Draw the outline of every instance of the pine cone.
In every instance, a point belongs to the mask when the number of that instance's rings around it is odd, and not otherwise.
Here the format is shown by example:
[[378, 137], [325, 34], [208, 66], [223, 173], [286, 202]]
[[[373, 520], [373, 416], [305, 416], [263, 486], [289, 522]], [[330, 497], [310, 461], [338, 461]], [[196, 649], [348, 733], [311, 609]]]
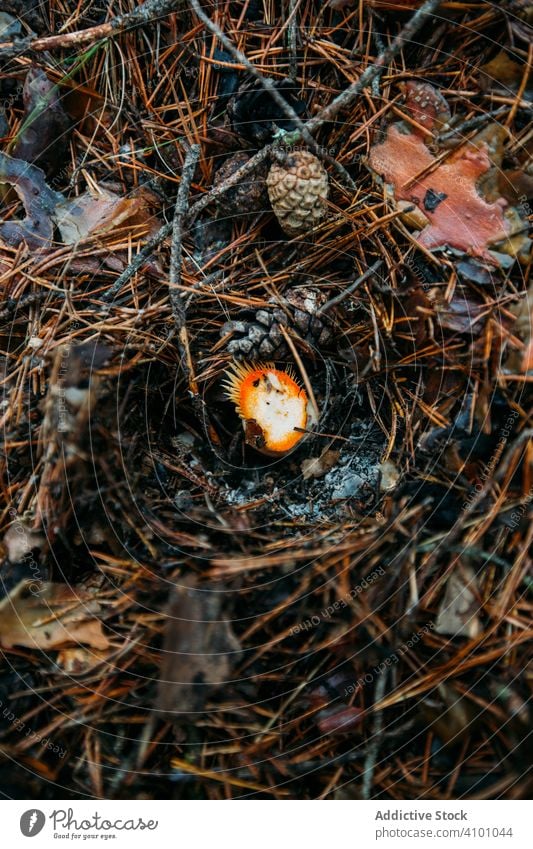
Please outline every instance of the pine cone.
[[[260, 167], [222, 195], [217, 203], [219, 214], [226, 216], [256, 213], [268, 209], [268, 197], [265, 180], [265, 169]], [[227, 159], [217, 171], [213, 183], [214, 187], [219, 186], [251, 159], [250, 155], [243, 151], [239, 151]]]
[[231, 331], [233, 335], [227, 346], [228, 352], [237, 359], [248, 359], [256, 361], [272, 360], [285, 357], [289, 352], [283, 333], [280, 329], [280, 325], [293, 328], [303, 340], [314, 347], [326, 346], [332, 339], [334, 322], [330, 316], [317, 316], [317, 311], [327, 298], [317, 290], [306, 288], [290, 290], [281, 304], [271, 308], [259, 310], [255, 313], [244, 314], [242, 319], [225, 323], [221, 330], [222, 337]]
[[327, 211], [328, 183], [328, 175], [319, 160], [308, 151], [297, 150], [288, 154], [284, 164], [273, 164], [266, 179], [270, 202], [282, 229], [289, 235], [293, 236], [305, 233], [313, 227], [323, 218]]

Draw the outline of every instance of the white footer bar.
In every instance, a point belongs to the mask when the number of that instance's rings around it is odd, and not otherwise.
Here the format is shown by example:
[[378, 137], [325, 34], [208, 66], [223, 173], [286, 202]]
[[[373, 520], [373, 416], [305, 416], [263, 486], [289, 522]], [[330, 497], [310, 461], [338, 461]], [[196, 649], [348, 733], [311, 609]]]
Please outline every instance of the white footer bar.
[[2, 846], [40, 848], [65, 845], [127, 847], [181, 847], [188, 849], [289, 849], [296, 847], [324, 849], [367, 849], [371, 846], [381, 849], [436, 849], [487, 848], [531, 849], [533, 842], [531, 822], [531, 803], [527, 801], [377, 802], [349, 801], [328, 802], [291, 800], [273, 802], [255, 800], [230, 802], [145, 800], [45, 801], [4, 801], [2, 811]]

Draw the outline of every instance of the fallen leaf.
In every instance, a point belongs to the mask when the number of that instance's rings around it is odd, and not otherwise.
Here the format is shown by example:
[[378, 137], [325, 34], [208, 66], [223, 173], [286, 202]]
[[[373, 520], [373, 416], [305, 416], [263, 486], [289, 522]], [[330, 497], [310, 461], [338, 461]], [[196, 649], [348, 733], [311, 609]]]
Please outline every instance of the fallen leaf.
[[22, 29], [21, 21], [4, 11], [0, 11], [0, 37], [2, 41], [6, 41], [15, 36], [20, 36]]
[[487, 264], [483, 264], [478, 261], [471, 258], [466, 258], [456, 263], [456, 270], [460, 279], [475, 283], [478, 286], [483, 286], [494, 285], [497, 281], [493, 268]]
[[421, 700], [420, 707], [421, 712], [427, 724], [430, 725], [444, 745], [453, 745], [459, 743], [467, 735], [472, 733], [474, 723], [479, 719], [480, 713], [474, 702], [447, 683], [437, 685], [438, 698], [427, 697]]
[[4, 536], [3, 543], [8, 558], [11, 563], [16, 563], [21, 561], [36, 550], [41, 550], [47, 547], [47, 541], [41, 529], [33, 529], [26, 521], [21, 518], [17, 518], [7, 530]]
[[30, 249], [44, 248], [49, 246], [53, 237], [54, 225], [52, 218], [56, 205], [63, 198], [60, 194], [52, 190], [46, 182], [44, 172], [38, 167], [0, 152], [0, 183], [7, 183], [13, 187], [22, 201], [26, 215], [25, 219], [4, 221], [0, 223], [0, 237], [9, 244], [15, 246], [25, 241]]
[[446, 301], [441, 289], [434, 287], [427, 291], [427, 297], [434, 310], [434, 320], [441, 327], [450, 331], [476, 337], [481, 334], [487, 319], [490, 315], [490, 310], [482, 303], [476, 302], [461, 289], [457, 288], [452, 298]]
[[156, 709], [173, 716], [202, 710], [208, 695], [228, 680], [233, 666], [240, 656], [241, 648], [228, 620], [222, 615], [223, 597], [220, 586], [198, 587], [193, 579], [187, 579], [173, 590], [166, 612], [167, 619], [163, 644], [163, 651]]
[[63, 162], [68, 141], [68, 129], [71, 123], [63, 108], [59, 88], [49, 80], [46, 74], [41, 68], [34, 66], [29, 69], [26, 76], [23, 89], [24, 114], [21, 127], [12, 150], [13, 157], [38, 165], [48, 174], [54, 174]]
[[109, 647], [109, 642], [102, 629], [102, 622], [94, 615], [100, 610], [93, 593], [84, 588], [54, 583], [43, 583], [39, 585], [39, 592], [35, 594], [29, 592], [27, 581], [21, 581], [10, 594], [0, 601], [0, 646], [5, 649], [21, 646], [33, 649], [51, 649], [70, 644], [85, 644], [97, 649], [105, 649]]
[[14, 15], [29, 28], [40, 34], [48, 27], [44, 20], [44, 12], [42, 0], [3, 0], [2, 7], [6, 11]]
[[55, 211], [55, 220], [61, 234], [62, 241], [66, 244], [74, 244], [91, 236], [102, 235], [118, 228], [127, 222], [129, 232], [137, 230], [136, 236], [150, 236], [160, 226], [150, 211], [148, 196], [142, 193], [129, 197], [122, 197], [104, 188], [100, 188], [96, 191], [88, 191], [77, 198], [59, 201]]
[[344, 706], [340, 705], [320, 711], [317, 715], [317, 724], [321, 734], [343, 734], [352, 732], [356, 728], [360, 728], [365, 715], [364, 710], [353, 706]]
[[301, 462], [302, 474], [305, 481], [311, 478], [318, 478], [323, 476], [335, 466], [341, 453], [337, 450], [328, 449], [319, 456], [305, 459]]
[[505, 364], [506, 370], [524, 374], [533, 369], [533, 284], [527, 291], [525, 296], [517, 305], [510, 308], [516, 318], [512, 331], [524, 345], [520, 348], [514, 343], [509, 349]]
[[508, 96], [511, 91], [517, 91], [522, 81], [524, 75], [525, 67], [524, 63], [520, 63], [513, 60], [505, 50], [500, 50], [492, 60], [480, 67], [480, 85], [484, 91], [495, 90], [502, 91]]
[[[489, 245], [502, 240], [509, 234], [510, 228], [503, 215], [507, 202], [503, 199], [494, 203], [487, 203], [477, 191], [476, 184], [479, 178], [489, 170], [491, 163], [485, 151], [462, 148], [456, 153], [452, 154], [447, 162], [409, 185], [412, 178], [434, 164], [435, 158], [419, 135], [406, 131], [397, 123], [388, 126], [386, 141], [371, 148], [370, 167], [393, 187], [395, 198], [406, 200], [424, 210], [431, 222], [417, 236], [420, 244], [429, 249], [449, 246], [480, 257], [492, 259], [487, 250]], [[437, 206], [430, 207], [424, 202], [428, 196], [437, 195], [442, 199]]]
[[435, 625], [435, 631], [440, 634], [456, 637], [467, 637], [471, 639], [481, 634], [482, 627], [478, 613], [479, 605], [475, 573], [471, 567], [465, 564], [460, 564], [451, 574], [448, 579], [443, 599], [440, 606]]
[[[95, 187], [76, 198], [66, 199], [62, 194], [51, 189], [47, 183], [42, 168], [0, 153], [0, 182], [13, 186], [23, 203], [26, 215], [22, 220], [9, 220], [0, 222], [0, 238], [13, 247], [25, 241], [31, 250], [50, 248], [57, 225], [64, 244], [76, 244], [86, 239], [105, 236], [110, 233], [122, 237], [129, 236], [140, 241], [145, 241], [158, 231], [161, 223], [152, 211], [154, 196], [148, 191], [141, 188], [129, 197], [123, 197], [103, 187]], [[125, 249], [114, 253], [110, 252], [102, 258], [75, 256], [70, 265], [70, 271], [96, 273], [104, 265], [118, 272], [122, 271], [129, 259]], [[157, 278], [163, 275], [156, 261], [148, 259], [144, 267], [145, 272]]]
[[410, 80], [400, 85], [405, 98], [404, 109], [416, 122], [430, 133], [434, 131], [441, 131], [449, 121], [451, 116], [447, 102], [442, 94], [432, 85], [415, 80]]
[[[399, 207], [402, 202], [411, 204], [429, 221], [417, 235], [418, 242], [427, 249], [450, 247], [497, 264], [499, 260], [488, 248], [502, 242], [498, 250], [507, 250], [513, 256], [526, 251], [530, 243], [521, 231], [526, 227], [519, 214], [495, 188], [498, 178], [496, 164], [502, 161], [505, 130], [494, 124], [450, 154], [440, 165], [426, 143], [426, 133], [401, 121], [389, 124], [384, 141], [373, 145], [370, 152], [369, 163], [371, 170], [388, 184]], [[428, 84], [406, 84], [407, 108], [428, 132], [439, 129], [446, 116], [440, 96], [428, 94]], [[520, 233], [517, 244], [511, 239]]]

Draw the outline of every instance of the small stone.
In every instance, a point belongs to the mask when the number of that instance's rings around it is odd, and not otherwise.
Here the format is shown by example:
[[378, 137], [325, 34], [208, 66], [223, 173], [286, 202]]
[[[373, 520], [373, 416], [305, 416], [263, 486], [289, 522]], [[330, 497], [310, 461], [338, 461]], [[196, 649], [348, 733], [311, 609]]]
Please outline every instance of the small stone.
[[354, 472], [346, 476], [335, 488], [332, 493], [332, 498], [335, 500], [345, 499], [357, 496], [364, 483], [364, 479]]

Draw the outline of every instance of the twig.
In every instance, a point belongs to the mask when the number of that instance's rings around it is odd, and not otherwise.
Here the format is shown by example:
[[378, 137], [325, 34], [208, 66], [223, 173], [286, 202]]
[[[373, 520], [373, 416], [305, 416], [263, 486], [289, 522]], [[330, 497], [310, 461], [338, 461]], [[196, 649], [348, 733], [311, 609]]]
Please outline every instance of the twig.
[[170, 287], [170, 297], [174, 318], [178, 333], [184, 325], [185, 321], [185, 310], [181, 294], [178, 288], [181, 282], [182, 250], [182, 242], [184, 221], [189, 205], [189, 194], [192, 181], [200, 153], [200, 146], [196, 144], [191, 146], [187, 152], [182, 172], [181, 181], [177, 195], [172, 230], [172, 243], [170, 261], [169, 281]]
[[204, 429], [208, 443], [213, 450], [213, 441], [219, 443], [218, 436], [210, 421], [204, 404], [201, 398], [195, 375], [195, 371], [192, 359], [186, 322], [186, 310], [180, 289], [181, 285], [183, 231], [191, 217], [187, 214], [189, 210], [189, 194], [194, 174], [200, 154], [200, 148], [199, 144], [193, 144], [187, 151], [176, 201], [174, 217], [172, 227], [172, 239], [169, 276], [170, 299], [178, 338], [178, 347], [181, 359], [181, 363], [191, 395], [193, 408]]
[[457, 138], [463, 143], [465, 133], [469, 131], [477, 128], [487, 123], [491, 120], [499, 116], [508, 110], [508, 106], [504, 106], [490, 112], [486, 112], [480, 115], [477, 115], [470, 119], [466, 120], [459, 125], [453, 127], [445, 132], [438, 134], [436, 138], [437, 143], [439, 144], [450, 139]]
[[102, 24], [78, 31], [34, 39], [30, 37], [18, 40], [13, 43], [0, 45], [0, 59], [14, 58], [28, 52], [41, 52], [78, 46], [84, 44], [90, 43], [119, 34], [125, 30], [145, 25], [157, 18], [162, 17], [174, 11], [183, 4], [185, 0], [148, 0], [142, 5], [137, 6], [133, 11], [117, 16]]
[[[239, 182], [256, 170], [257, 166], [263, 162], [271, 153], [272, 147], [270, 144], [262, 149], [240, 168], [224, 181], [191, 205], [186, 216], [186, 222], [189, 226], [198, 215], [212, 202], [223, 195]], [[119, 276], [115, 282], [105, 294], [101, 297], [101, 301], [108, 302], [114, 298], [125, 284], [137, 273], [156, 248], [172, 233], [173, 223], [167, 223], [161, 227], [157, 233], [151, 238]]]
[[288, 27], [287, 32], [287, 44], [290, 55], [290, 79], [296, 82], [298, 70], [298, 62], [297, 45], [298, 34], [297, 11], [298, 0], [289, 0], [289, 15], [287, 23]]
[[[350, 189], [355, 190], [356, 185], [344, 167], [332, 157], [324, 152], [316, 142], [307, 128], [309, 122], [305, 123], [280, 93], [271, 79], [262, 75], [256, 68], [225, 34], [216, 23], [204, 13], [198, 0], [189, 0], [189, 4], [197, 16], [205, 25], [213, 35], [219, 39], [226, 49], [238, 62], [244, 66], [270, 96], [286, 117], [295, 124], [297, 136], [290, 134], [291, 143], [294, 138], [302, 138], [313, 152], [318, 156], [324, 159], [335, 168], [340, 178]], [[285, 142], [290, 137], [285, 136]]]
[[172, 230], [172, 239], [169, 276], [170, 298], [175, 324], [178, 336], [178, 346], [180, 351], [182, 367], [185, 373], [190, 390], [194, 398], [199, 398], [198, 388], [195, 379], [190, 352], [190, 348], [186, 324], [186, 313], [180, 289], [181, 280], [183, 231], [186, 215], [189, 205], [189, 197], [190, 189], [200, 153], [200, 145], [194, 144], [187, 151], [182, 173], [181, 180], [177, 195]]
[[[372, 735], [364, 765], [364, 769], [362, 777], [362, 788], [361, 793], [362, 799], [367, 800], [371, 798], [374, 773], [377, 758], [379, 751], [383, 726], [383, 711], [379, 710], [375, 713], [375, 717], [372, 729]], [[386, 684], [387, 669], [385, 669], [379, 677], [376, 685], [374, 703], [379, 704], [382, 700], [384, 696]]]
[[[49, 295], [49, 290], [46, 291], [29, 293], [17, 299], [9, 299], [0, 304], [3, 308], [0, 312], [0, 321], [4, 321], [5, 319], [9, 318], [21, 308], [26, 306], [30, 306], [41, 302]], [[60, 292], [55, 292], [55, 294], [61, 297], [64, 297], [64, 293]]]
[[[383, 67], [380, 72], [376, 75], [372, 81], [372, 95], [375, 97], [379, 97], [380, 91], [380, 77], [384, 70]], [[373, 31], [373, 36], [377, 49], [379, 53], [383, 53], [385, 49], [385, 45], [383, 41], [379, 32], [375, 28]], [[377, 15], [372, 13], [372, 19], [373, 25]]]
[[343, 301], [350, 295], [365, 281], [383, 265], [383, 260], [378, 260], [371, 266], [351, 284], [340, 292], [339, 294], [325, 303], [316, 311], [316, 315], [319, 316], [323, 315]]
[[434, 13], [441, 4], [442, 0], [427, 0], [414, 14], [389, 46], [384, 49], [373, 64], [364, 71], [356, 82], [351, 85], [313, 118], [307, 121], [306, 129], [309, 133], [313, 133], [325, 123], [334, 119], [341, 110], [348, 108], [364, 89], [370, 85], [381, 74], [383, 69], [401, 50], [412, 38], [425, 22], [426, 17]]
[[256, 171], [257, 167], [270, 156], [275, 145], [268, 145], [264, 147], [242, 166], [229, 177], [204, 195], [191, 206], [188, 215], [188, 219], [189, 223], [197, 217], [199, 213], [205, 209], [209, 204], [220, 197], [235, 185]]
[[121, 289], [140, 269], [156, 248], [169, 236], [172, 231], [172, 223], [167, 223], [161, 227], [157, 233], [149, 240], [119, 276], [115, 282], [101, 297], [101, 301], [105, 303], [111, 301], [118, 293]]

